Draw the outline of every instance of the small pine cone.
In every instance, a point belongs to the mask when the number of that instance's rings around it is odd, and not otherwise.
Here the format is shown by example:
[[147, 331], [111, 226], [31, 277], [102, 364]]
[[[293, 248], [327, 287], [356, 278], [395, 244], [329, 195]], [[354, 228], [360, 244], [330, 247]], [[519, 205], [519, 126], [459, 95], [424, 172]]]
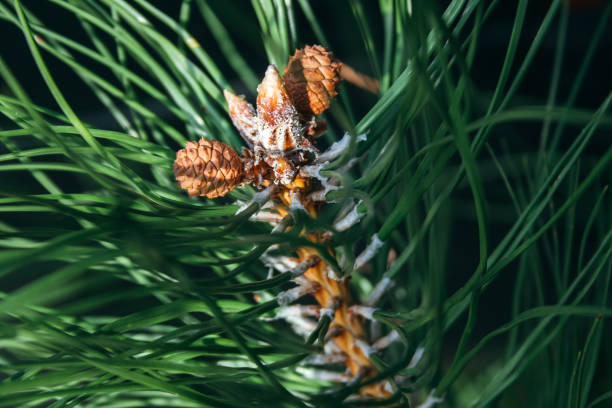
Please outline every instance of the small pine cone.
[[244, 182], [244, 173], [242, 161], [236, 152], [229, 146], [221, 142], [202, 138], [199, 142], [188, 142], [185, 148], [178, 151], [173, 170], [180, 187], [188, 191], [190, 196], [204, 196], [211, 198], [223, 196]]
[[322, 46], [318, 45], [308, 46], [296, 51], [289, 61], [288, 66], [283, 69], [285, 73], [283, 77], [287, 91], [293, 103], [301, 115], [307, 117], [320, 114], [329, 108], [331, 101], [337, 94], [337, 85], [341, 80], [339, 72], [342, 64], [334, 58], [332, 53]]

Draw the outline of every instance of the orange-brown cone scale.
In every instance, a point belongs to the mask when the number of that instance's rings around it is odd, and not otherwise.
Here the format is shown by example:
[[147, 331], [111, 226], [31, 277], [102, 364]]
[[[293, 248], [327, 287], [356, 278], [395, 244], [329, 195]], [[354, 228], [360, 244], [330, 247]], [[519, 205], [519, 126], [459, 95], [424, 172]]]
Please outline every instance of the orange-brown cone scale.
[[188, 191], [190, 196], [205, 196], [209, 198], [213, 198], [225, 195], [234, 188], [244, 182], [244, 170], [242, 162], [239, 156], [232, 148], [221, 142], [202, 138], [199, 142], [187, 142], [186, 147], [178, 151], [173, 169], [176, 179], [182, 188]]
[[302, 49], [296, 50], [295, 54], [290, 58], [288, 66], [284, 68], [285, 73], [283, 78], [287, 92], [299, 113], [306, 117], [320, 114], [329, 108], [331, 101], [337, 94], [336, 86], [340, 81], [339, 71], [342, 64], [334, 58], [331, 52], [319, 45], [307, 46]]

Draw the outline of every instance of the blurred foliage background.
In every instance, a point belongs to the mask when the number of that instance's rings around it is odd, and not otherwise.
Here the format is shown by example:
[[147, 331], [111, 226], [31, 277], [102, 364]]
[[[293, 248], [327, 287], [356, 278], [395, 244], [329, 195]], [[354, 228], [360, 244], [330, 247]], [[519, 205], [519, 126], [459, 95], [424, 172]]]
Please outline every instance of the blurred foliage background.
[[[610, 274], [612, 270], [611, 131], [612, 5], [605, 1], [426, 1], [186, 0], [170, 2], [135, 0], [1, 0], [0, 104], [0, 406], [48, 407], [239, 406], [364, 406], [345, 398], [360, 384], [340, 385], [310, 377], [319, 370], [342, 372], [343, 366], [318, 367], [308, 360], [322, 349], [306, 342], [281, 321], [262, 321], [280, 310], [274, 296], [290, 286], [287, 274], [270, 278], [260, 257], [271, 245], [286, 255], [305, 243], [293, 233], [271, 234], [268, 225], [247, 221], [261, 203], [251, 202], [255, 190], [246, 186], [219, 200], [189, 199], [175, 184], [171, 170], [175, 152], [188, 140], [213, 137], [238, 148], [243, 144], [228, 118], [221, 90], [230, 89], [254, 102], [256, 88], [269, 62], [281, 67], [296, 47], [318, 43], [327, 46], [340, 60], [381, 81], [381, 95], [372, 95], [345, 83], [327, 118], [330, 130], [318, 144], [322, 150], [348, 131], [353, 142], [345, 155], [328, 167], [328, 175], [340, 174], [341, 188], [327, 195], [331, 202], [317, 222], [294, 216], [295, 228], [331, 228], [338, 215], [355, 205], [364, 218], [349, 230], [334, 235], [344, 274], [351, 274], [357, 300], [364, 301], [383, 278], [395, 283], [379, 304], [376, 318], [384, 335], [396, 329], [402, 339], [377, 356], [377, 364], [396, 386], [392, 404], [419, 406], [430, 395], [442, 398], [441, 407], [605, 407], [612, 401]], [[384, 244], [365, 268], [353, 271], [353, 261], [377, 234]], [[252, 203], [243, 213], [235, 214], [243, 203]], [[356, 157], [352, 169], [342, 167]]]

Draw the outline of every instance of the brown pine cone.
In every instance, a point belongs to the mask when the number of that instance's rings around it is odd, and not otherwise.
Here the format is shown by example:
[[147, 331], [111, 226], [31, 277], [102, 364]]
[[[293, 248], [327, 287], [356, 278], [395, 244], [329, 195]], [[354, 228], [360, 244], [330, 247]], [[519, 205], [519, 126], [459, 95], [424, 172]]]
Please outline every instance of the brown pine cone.
[[334, 58], [332, 53], [321, 45], [307, 46], [303, 49], [297, 50], [294, 55], [290, 58], [288, 66], [283, 69], [285, 73], [283, 77], [287, 91], [294, 105], [300, 114], [307, 118], [311, 116], [320, 114], [329, 108], [331, 101], [337, 94], [337, 85], [341, 79], [339, 73], [342, 64]]
[[180, 187], [188, 191], [190, 196], [204, 196], [211, 198], [222, 196], [244, 182], [244, 171], [242, 162], [236, 151], [229, 146], [221, 142], [202, 138], [199, 142], [188, 141], [185, 148], [178, 151], [173, 170]]

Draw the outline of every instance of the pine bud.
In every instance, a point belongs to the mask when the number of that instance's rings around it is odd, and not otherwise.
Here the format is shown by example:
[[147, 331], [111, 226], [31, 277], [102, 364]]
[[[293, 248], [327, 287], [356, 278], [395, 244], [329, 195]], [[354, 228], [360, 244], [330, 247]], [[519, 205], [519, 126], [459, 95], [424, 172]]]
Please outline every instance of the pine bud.
[[244, 174], [243, 164], [237, 153], [229, 146], [221, 142], [202, 138], [199, 142], [188, 141], [185, 148], [178, 151], [173, 170], [180, 187], [188, 191], [190, 196], [205, 196], [209, 198], [213, 198], [225, 195], [234, 188], [244, 182]]

